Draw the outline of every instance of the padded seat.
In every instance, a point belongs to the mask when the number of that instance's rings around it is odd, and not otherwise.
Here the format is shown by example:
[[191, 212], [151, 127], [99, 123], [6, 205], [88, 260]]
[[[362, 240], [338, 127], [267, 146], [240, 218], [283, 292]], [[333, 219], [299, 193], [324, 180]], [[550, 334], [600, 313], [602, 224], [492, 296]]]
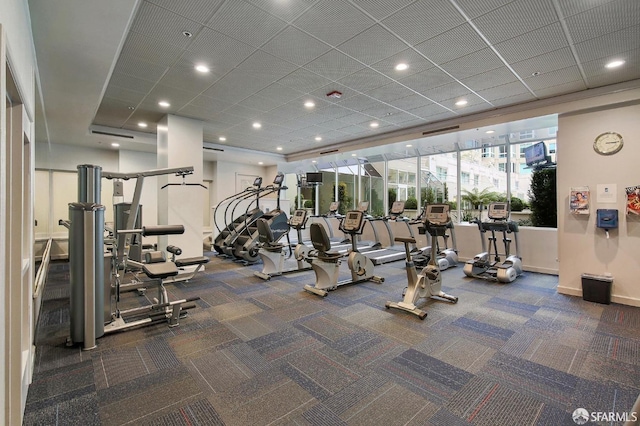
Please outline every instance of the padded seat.
[[266, 250], [270, 252], [280, 252], [284, 248], [284, 244], [277, 242], [274, 237], [271, 229], [267, 220], [263, 218], [259, 218], [256, 222], [257, 230], [259, 235], [258, 239], [261, 244], [261, 248]]
[[156, 262], [158, 263], [143, 264], [142, 268], [144, 272], [148, 277], [156, 279], [164, 279], [173, 276], [178, 275], [179, 271], [177, 265], [171, 262]]
[[310, 235], [313, 246], [319, 252], [316, 256], [318, 259], [327, 262], [336, 262], [345, 255], [341, 254], [343, 253], [329, 251], [331, 250], [331, 243], [325, 228], [319, 223], [312, 223], [310, 227]]
[[184, 258], [175, 260], [175, 265], [180, 268], [181, 267], [206, 264], [210, 261], [210, 258], [204, 256], [200, 256], [198, 257]]

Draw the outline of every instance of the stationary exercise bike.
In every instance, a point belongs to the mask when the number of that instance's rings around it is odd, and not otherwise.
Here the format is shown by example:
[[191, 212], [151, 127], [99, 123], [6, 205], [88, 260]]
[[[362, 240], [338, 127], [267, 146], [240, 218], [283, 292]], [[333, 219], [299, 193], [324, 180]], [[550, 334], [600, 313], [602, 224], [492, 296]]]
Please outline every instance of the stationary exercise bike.
[[254, 272], [254, 275], [268, 281], [271, 277], [285, 274], [310, 270], [311, 266], [307, 261], [311, 248], [303, 243], [302, 238], [302, 230], [305, 229], [307, 218], [307, 210], [300, 209], [295, 211], [289, 221], [289, 226], [297, 231], [298, 242], [294, 251], [294, 255], [297, 262], [297, 267], [293, 269], [284, 270], [285, 249], [285, 245], [276, 240], [267, 220], [263, 218], [259, 218], [256, 223], [259, 237], [260, 248], [257, 254], [261, 257], [263, 264], [263, 270]]
[[[348, 255], [338, 252], [332, 252], [330, 240], [324, 226], [318, 223], [310, 224], [310, 235], [313, 246], [317, 252], [311, 256], [311, 264], [316, 276], [316, 282], [314, 286], [308, 285], [303, 286], [305, 290], [324, 297], [331, 291], [342, 285], [353, 284], [369, 281], [380, 283], [384, 282], [384, 277], [374, 276], [374, 263], [357, 250], [357, 236], [362, 234], [365, 222], [363, 211], [354, 210], [347, 212], [340, 226], [340, 230], [350, 236], [352, 248]], [[338, 282], [341, 261], [346, 256], [348, 256], [347, 264], [351, 273], [351, 279]]]
[[[436, 261], [441, 272], [451, 267], [457, 266], [458, 262], [457, 246], [453, 221], [449, 220], [447, 224], [441, 225], [428, 225], [426, 211], [430, 207], [427, 204], [424, 211], [423, 224], [419, 229], [420, 235], [429, 232], [431, 245], [418, 253], [413, 255], [412, 259], [417, 267], [427, 267], [432, 256], [432, 246], [435, 245], [437, 256]], [[448, 248], [448, 240], [450, 237], [452, 241], [452, 247]], [[440, 246], [439, 238], [443, 239], [443, 246]]]
[[[403, 300], [399, 302], [387, 302], [384, 307], [399, 309], [416, 315], [422, 320], [427, 316], [427, 312], [418, 308], [415, 303], [419, 298], [436, 297], [449, 301], [456, 304], [459, 298], [448, 294], [441, 291], [442, 280], [441, 273], [438, 263], [437, 244], [432, 244], [430, 260], [426, 267], [418, 274], [411, 256], [410, 245], [416, 242], [414, 238], [396, 237], [396, 241], [404, 243], [406, 258], [405, 268], [407, 275], [408, 285], [403, 294]], [[450, 221], [448, 204], [434, 204], [426, 206], [425, 217], [424, 221], [426, 230], [432, 235], [445, 231]]]
[[[505, 283], [512, 282], [523, 273], [522, 264], [518, 246], [518, 224], [509, 220], [509, 211], [507, 202], [491, 202], [488, 209], [488, 217], [490, 221], [484, 222], [477, 220], [482, 244], [482, 252], [466, 262], [463, 270], [466, 276]], [[502, 233], [502, 239], [505, 250], [505, 260], [501, 261], [500, 253], [498, 251], [496, 232]], [[512, 234], [516, 252], [515, 256], [510, 254], [510, 245], [512, 241], [508, 236]], [[488, 230], [492, 235], [488, 238], [490, 248], [487, 252], [486, 243], [484, 236]]]

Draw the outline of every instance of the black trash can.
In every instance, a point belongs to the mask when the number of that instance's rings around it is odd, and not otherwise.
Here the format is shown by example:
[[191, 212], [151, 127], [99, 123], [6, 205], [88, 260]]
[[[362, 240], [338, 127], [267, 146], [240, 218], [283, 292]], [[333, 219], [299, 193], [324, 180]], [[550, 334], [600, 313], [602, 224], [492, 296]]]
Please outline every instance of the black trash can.
[[582, 282], [583, 300], [593, 302], [604, 304], [610, 304], [611, 296], [611, 290], [613, 279], [613, 277], [588, 274], [582, 274]]

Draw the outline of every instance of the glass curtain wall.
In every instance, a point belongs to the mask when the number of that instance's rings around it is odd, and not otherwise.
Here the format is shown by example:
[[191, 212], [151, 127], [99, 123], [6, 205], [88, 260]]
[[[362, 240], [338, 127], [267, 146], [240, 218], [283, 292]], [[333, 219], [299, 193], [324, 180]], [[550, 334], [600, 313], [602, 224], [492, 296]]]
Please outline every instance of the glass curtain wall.
[[405, 201], [405, 208], [409, 214], [418, 209], [417, 202], [417, 165], [418, 161], [417, 157], [413, 157], [397, 160], [388, 160], [388, 203], [389, 209], [394, 201]]

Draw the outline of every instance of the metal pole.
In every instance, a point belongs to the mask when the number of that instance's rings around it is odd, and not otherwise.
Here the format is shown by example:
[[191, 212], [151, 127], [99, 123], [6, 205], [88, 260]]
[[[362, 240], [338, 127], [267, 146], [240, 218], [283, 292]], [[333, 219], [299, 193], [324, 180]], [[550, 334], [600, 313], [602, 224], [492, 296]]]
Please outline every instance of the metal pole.
[[95, 282], [96, 278], [95, 249], [95, 212], [92, 208], [84, 211], [84, 293], [84, 329], [83, 350], [89, 350], [96, 348], [95, 311]]

